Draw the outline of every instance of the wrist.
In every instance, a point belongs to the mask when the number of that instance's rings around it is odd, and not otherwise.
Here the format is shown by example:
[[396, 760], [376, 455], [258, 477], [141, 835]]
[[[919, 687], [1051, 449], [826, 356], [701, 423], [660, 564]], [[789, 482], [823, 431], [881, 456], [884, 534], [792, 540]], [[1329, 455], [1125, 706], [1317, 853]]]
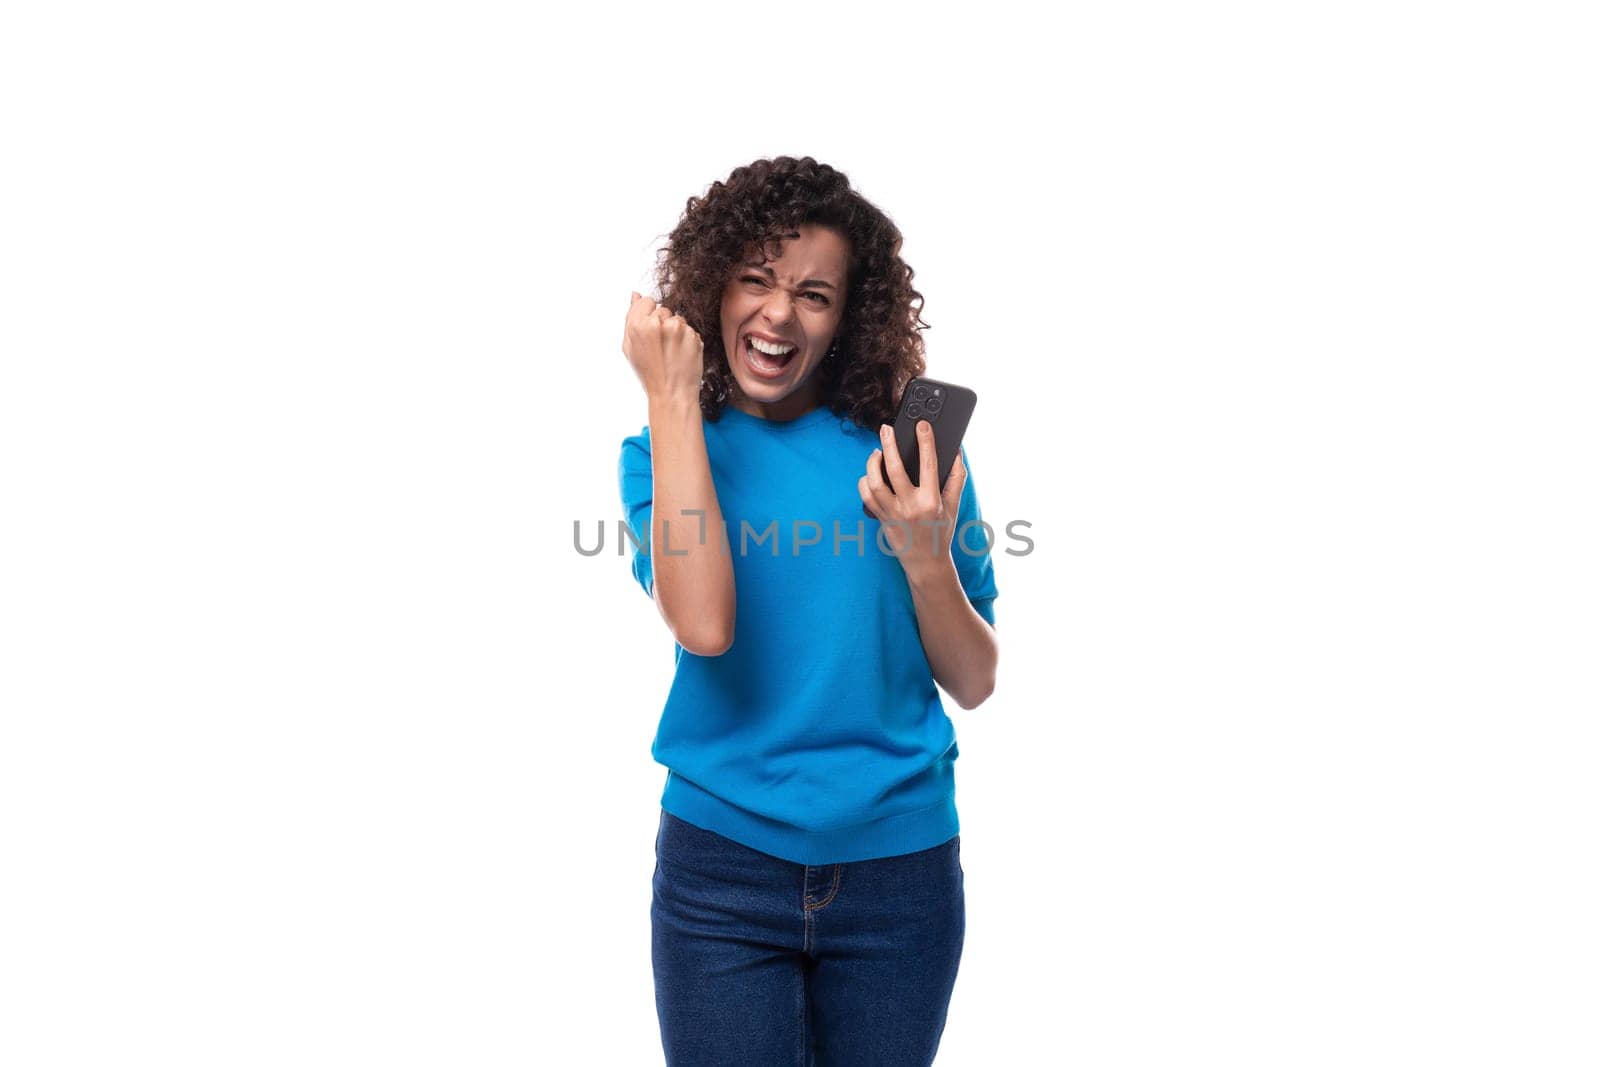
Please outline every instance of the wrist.
[[698, 395], [660, 394], [649, 396], [647, 401], [650, 417], [653, 422], [658, 416], [668, 418], [700, 415], [701, 411]]
[[908, 584], [914, 592], [938, 587], [953, 582], [959, 584], [959, 577], [952, 557], [947, 554], [942, 559], [913, 561], [908, 559], [902, 560]]

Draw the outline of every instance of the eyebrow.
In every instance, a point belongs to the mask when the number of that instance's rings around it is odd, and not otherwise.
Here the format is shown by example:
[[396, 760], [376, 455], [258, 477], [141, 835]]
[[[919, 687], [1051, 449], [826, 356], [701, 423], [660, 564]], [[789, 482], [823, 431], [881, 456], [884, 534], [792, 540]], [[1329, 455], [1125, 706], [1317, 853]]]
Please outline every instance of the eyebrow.
[[[832, 283], [822, 279], [812, 278], [799, 283], [797, 288], [825, 288], [838, 291]], [[769, 277], [774, 277], [774, 272], [763, 264], [752, 261], [746, 261], [743, 265], [747, 268], [758, 270]]]

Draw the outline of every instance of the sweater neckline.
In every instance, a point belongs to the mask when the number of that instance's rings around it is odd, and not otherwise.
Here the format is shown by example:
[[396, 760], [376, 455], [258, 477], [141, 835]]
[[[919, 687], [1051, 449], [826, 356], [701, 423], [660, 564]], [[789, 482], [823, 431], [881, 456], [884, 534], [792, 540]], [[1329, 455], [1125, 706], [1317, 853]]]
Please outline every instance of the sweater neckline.
[[765, 429], [777, 432], [788, 432], [821, 422], [831, 416], [831, 412], [826, 404], [821, 404], [796, 418], [787, 420], [773, 420], [750, 414], [729, 404], [723, 407], [720, 418], [725, 419], [730, 418], [744, 423], [758, 425]]

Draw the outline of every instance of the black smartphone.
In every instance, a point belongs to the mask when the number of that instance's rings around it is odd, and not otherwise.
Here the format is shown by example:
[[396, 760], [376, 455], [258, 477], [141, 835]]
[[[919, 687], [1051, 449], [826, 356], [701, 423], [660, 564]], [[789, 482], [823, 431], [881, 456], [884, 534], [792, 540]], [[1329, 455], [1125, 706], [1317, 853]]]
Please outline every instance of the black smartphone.
[[[903, 391], [895, 424], [896, 443], [904, 469], [913, 485], [920, 484], [921, 460], [916, 428], [919, 421], [926, 420], [932, 425], [938, 463], [938, 483], [941, 488], [945, 485], [959, 453], [961, 443], [976, 405], [976, 393], [969, 388], [925, 377], [917, 377], [908, 382]], [[882, 474], [887, 483], [889, 479], [886, 466]]]

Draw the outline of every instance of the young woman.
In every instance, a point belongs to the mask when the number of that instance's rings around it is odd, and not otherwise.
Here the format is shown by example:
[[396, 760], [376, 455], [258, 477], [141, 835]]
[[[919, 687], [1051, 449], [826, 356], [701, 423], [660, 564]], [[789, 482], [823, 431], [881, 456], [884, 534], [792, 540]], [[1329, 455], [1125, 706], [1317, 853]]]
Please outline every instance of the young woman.
[[780, 157], [740, 167], [688, 205], [657, 265], [658, 300], [632, 293], [622, 346], [646, 393], [649, 424], [621, 444], [620, 496], [634, 535], [633, 572], [675, 637], [676, 671], [651, 752], [668, 770], [658, 830], [652, 906], [652, 955], [659, 1022], [668, 1064], [930, 1064], [940, 1041], [964, 941], [965, 908], [953, 771], [959, 748], [935, 683], [969, 710], [993, 691], [998, 653], [992, 604], [998, 592], [984, 533], [962, 526], [981, 517], [964, 450], [941, 489], [926, 421], [919, 485], [913, 487], [894, 447], [891, 424], [905, 383], [925, 370], [920, 304], [894, 223], [851, 188], [845, 174], [809, 158]]

